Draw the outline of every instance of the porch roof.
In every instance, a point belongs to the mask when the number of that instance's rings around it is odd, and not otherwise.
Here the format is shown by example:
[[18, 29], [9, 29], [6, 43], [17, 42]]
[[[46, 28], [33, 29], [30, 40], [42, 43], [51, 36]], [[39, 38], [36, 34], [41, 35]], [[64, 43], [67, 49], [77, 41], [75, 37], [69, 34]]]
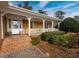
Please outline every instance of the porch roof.
[[[7, 13], [15, 14], [27, 17], [36, 18], [42, 19], [50, 21], [53, 21], [51, 20], [55, 21], [57, 20], [52, 17], [42, 14], [33, 12], [33, 11], [19, 7], [16, 7], [8, 5], [6, 9], [3, 9], [3, 11], [5, 11]], [[6, 1], [6, 3], [7, 3], [7, 2]]]

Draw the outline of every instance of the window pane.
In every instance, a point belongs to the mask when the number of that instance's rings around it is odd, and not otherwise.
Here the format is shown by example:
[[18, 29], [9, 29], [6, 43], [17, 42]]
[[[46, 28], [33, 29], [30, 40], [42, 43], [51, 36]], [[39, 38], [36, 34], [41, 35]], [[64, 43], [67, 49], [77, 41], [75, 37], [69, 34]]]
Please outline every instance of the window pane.
[[48, 22], [45, 22], [45, 28], [48, 28]]
[[31, 21], [30, 26], [31, 24], [31, 28], [33, 28], [33, 21]]
[[9, 27], [11, 30], [11, 19], [9, 19]]
[[19, 24], [18, 25], [18, 21], [13, 21], [12, 24], [13, 24], [13, 28], [16, 29], [17, 29]]

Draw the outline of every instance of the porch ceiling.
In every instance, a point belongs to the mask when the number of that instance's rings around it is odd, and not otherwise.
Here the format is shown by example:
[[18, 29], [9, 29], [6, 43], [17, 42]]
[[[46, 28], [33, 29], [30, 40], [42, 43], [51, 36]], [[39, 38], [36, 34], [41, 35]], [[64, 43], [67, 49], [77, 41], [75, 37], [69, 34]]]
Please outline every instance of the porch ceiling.
[[15, 19], [20, 20], [26, 19], [26, 17], [24, 16], [13, 14], [8, 13], [4, 15], [6, 16], [6, 17], [11, 19]]
[[[23, 20], [28, 20], [27, 17], [19, 15], [7, 13], [8, 14], [5, 14], [6, 17], [12, 19]], [[42, 19], [36, 18], [32, 18], [31, 21], [43, 22], [42, 21]]]

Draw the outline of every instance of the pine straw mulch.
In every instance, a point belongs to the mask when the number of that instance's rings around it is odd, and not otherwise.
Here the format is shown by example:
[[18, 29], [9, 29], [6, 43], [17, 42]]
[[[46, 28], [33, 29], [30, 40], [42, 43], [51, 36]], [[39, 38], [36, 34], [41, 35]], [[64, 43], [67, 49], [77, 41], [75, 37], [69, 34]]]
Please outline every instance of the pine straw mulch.
[[56, 45], [47, 43], [48, 42], [42, 41], [37, 45], [38, 48], [49, 57], [52, 58], [78, 58], [79, 56], [79, 48], [67, 48]]

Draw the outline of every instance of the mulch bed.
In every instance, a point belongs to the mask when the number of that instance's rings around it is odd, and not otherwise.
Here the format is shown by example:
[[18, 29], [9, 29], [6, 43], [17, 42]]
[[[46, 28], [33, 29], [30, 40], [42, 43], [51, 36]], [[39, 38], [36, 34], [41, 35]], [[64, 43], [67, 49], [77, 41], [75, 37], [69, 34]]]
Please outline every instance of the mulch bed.
[[52, 58], [78, 58], [79, 56], [79, 48], [67, 48], [56, 45], [47, 43], [47, 42], [44, 41], [40, 41], [42, 42], [38, 44], [37, 47], [44, 53], [48, 56]]

